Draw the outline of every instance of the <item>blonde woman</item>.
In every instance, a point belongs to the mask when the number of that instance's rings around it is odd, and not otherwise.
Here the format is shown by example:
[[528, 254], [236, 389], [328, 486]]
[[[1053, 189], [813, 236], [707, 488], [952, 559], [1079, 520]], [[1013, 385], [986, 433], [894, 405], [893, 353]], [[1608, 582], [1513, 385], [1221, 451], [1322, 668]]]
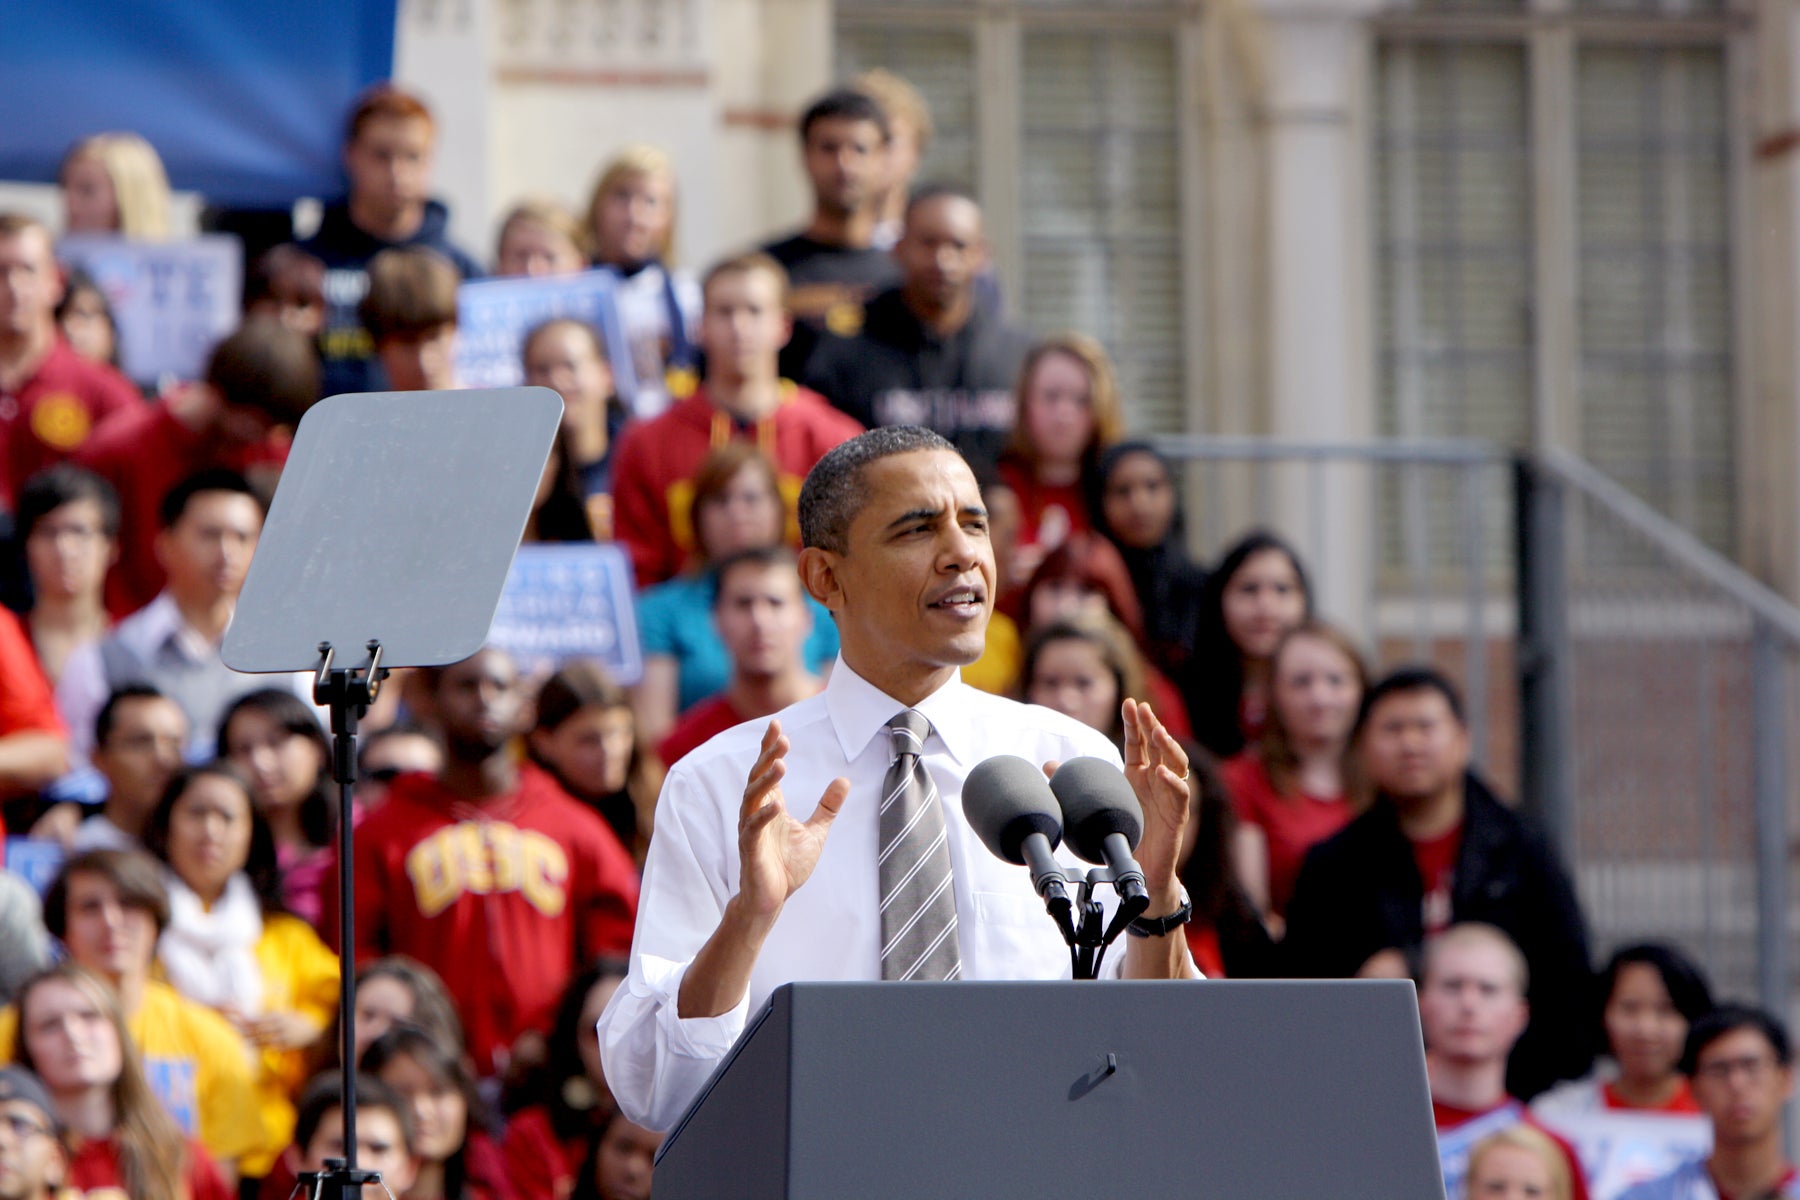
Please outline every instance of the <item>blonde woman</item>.
[[586, 237], [576, 217], [558, 201], [529, 197], [515, 205], [503, 220], [497, 240], [495, 275], [503, 277], [538, 277], [568, 275], [580, 272], [587, 266]]
[[1038, 342], [1026, 355], [1015, 386], [1018, 420], [999, 464], [999, 480], [1019, 498], [1020, 522], [1009, 579], [1027, 579], [1044, 557], [1074, 534], [1090, 530], [1095, 523], [1088, 499], [1098, 493], [1099, 456], [1122, 435], [1123, 419], [1115, 368], [1101, 343], [1085, 334], [1063, 333]]
[[79, 1196], [111, 1188], [136, 1200], [228, 1200], [231, 1192], [201, 1145], [184, 1137], [147, 1084], [139, 1051], [128, 1034], [117, 993], [99, 976], [66, 961], [38, 975], [24, 985], [16, 1002], [19, 1014], [13, 1057], [42, 1079], [68, 1135], [71, 1151], [69, 1182]]
[[1574, 1185], [1565, 1153], [1549, 1135], [1527, 1124], [1518, 1124], [1485, 1138], [1471, 1150], [1463, 1194], [1458, 1200], [1572, 1200]]
[[618, 281], [617, 305], [629, 354], [629, 371], [620, 371], [621, 397], [634, 417], [652, 417], [692, 390], [698, 358], [695, 340], [701, 307], [701, 291], [692, 274], [673, 267], [673, 244], [676, 215], [676, 182], [672, 159], [658, 147], [629, 146], [605, 164], [591, 196], [587, 213], [587, 231], [592, 243], [594, 266], [612, 272]]
[[163, 163], [154, 148], [143, 137], [126, 131], [96, 134], [79, 142], [66, 154], [57, 177], [63, 193], [66, 234], [114, 234], [136, 239], [164, 239], [171, 235], [170, 189]]

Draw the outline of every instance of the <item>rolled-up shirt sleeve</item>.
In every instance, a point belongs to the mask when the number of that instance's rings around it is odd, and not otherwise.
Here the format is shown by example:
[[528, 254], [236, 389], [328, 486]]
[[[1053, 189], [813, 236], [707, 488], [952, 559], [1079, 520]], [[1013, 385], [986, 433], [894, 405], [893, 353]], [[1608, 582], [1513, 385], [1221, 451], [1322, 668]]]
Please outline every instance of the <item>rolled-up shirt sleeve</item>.
[[666, 1130], [675, 1123], [741, 1034], [747, 1019], [748, 995], [733, 1009], [716, 1017], [680, 1019], [677, 1000], [688, 967], [721, 920], [725, 904], [736, 888], [735, 823], [727, 836], [720, 808], [690, 772], [677, 765], [664, 784], [644, 875], [628, 978], [613, 997], [598, 1022], [601, 1056], [607, 1082], [625, 1116], [649, 1129]]

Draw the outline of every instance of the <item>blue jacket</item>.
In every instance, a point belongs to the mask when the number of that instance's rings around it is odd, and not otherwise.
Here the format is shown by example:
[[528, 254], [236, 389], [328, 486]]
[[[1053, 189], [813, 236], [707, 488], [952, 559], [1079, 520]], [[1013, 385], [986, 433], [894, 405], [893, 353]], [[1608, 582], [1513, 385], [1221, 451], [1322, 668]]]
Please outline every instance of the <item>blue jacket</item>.
[[367, 264], [382, 250], [404, 246], [424, 246], [447, 256], [466, 281], [483, 274], [475, 261], [448, 239], [448, 209], [436, 200], [428, 201], [421, 225], [411, 238], [394, 243], [374, 236], [357, 227], [350, 219], [347, 199], [328, 206], [318, 231], [300, 247], [325, 264], [324, 292], [327, 310], [320, 341], [323, 395], [379, 390], [386, 386], [369, 336], [362, 326], [357, 309], [368, 287]]

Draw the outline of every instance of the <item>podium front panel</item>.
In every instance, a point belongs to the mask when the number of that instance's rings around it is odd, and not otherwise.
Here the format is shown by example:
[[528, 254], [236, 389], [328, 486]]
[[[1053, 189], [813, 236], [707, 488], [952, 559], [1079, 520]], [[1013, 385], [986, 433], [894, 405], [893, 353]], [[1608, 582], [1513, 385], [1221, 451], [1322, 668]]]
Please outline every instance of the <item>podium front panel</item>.
[[1377, 1200], [1444, 1200], [1412, 984], [1392, 981], [1147, 982], [1063, 983], [797, 984], [780, 989], [667, 1144], [654, 1181], [657, 1200], [782, 1197], [791, 1200], [1039, 1200], [1043, 1197], [1177, 1196], [1227, 1200]]

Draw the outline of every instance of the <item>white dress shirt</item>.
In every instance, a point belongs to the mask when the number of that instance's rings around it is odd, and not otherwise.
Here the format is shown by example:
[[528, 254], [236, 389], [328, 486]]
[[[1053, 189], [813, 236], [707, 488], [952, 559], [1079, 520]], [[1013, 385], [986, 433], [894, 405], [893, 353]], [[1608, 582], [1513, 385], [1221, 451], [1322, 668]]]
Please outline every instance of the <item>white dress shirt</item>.
[[[94, 748], [95, 721], [115, 687], [134, 682], [151, 684], [176, 701], [189, 718], [190, 730], [184, 757], [191, 762], [204, 762], [215, 756], [219, 719], [228, 705], [243, 695], [268, 687], [288, 690], [312, 704], [312, 673], [253, 675], [233, 671], [221, 660], [221, 642], [214, 642], [188, 624], [172, 595], [166, 589], [147, 605], [122, 620], [102, 642], [85, 643], [70, 654], [54, 694], [80, 764], [85, 764]], [[132, 666], [128, 678], [110, 679], [106, 645], [115, 644]]]
[[[644, 876], [629, 976], [599, 1019], [601, 1051], [607, 1081], [627, 1117], [655, 1130], [672, 1126], [776, 986], [796, 980], [863, 981], [881, 979], [878, 883], [878, 801], [893, 754], [884, 725], [905, 707], [860, 677], [839, 659], [824, 691], [777, 714], [791, 747], [780, 789], [794, 818], [806, 819], [834, 777], [847, 777], [852, 786], [810, 879], [789, 898], [757, 959], [745, 1001], [719, 1017], [680, 1019], [676, 1004], [687, 967], [718, 925], [739, 881], [738, 812], [768, 719], [754, 720], [722, 733], [672, 768], [662, 790]], [[1070, 952], [1032, 887], [1028, 871], [990, 854], [963, 817], [962, 782], [977, 762], [1007, 753], [1038, 764], [1091, 755], [1121, 766], [1118, 750], [1101, 733], [1054, 711], [989, 695], [954, 679], [915, 706], [933, 725], [923, 758], [944, 802], [964, 979], [977, 980], [1070, 978]], [[1105, 973], [1117, 975], [1126, 948], [1116, 943], [1105, 961]]]

